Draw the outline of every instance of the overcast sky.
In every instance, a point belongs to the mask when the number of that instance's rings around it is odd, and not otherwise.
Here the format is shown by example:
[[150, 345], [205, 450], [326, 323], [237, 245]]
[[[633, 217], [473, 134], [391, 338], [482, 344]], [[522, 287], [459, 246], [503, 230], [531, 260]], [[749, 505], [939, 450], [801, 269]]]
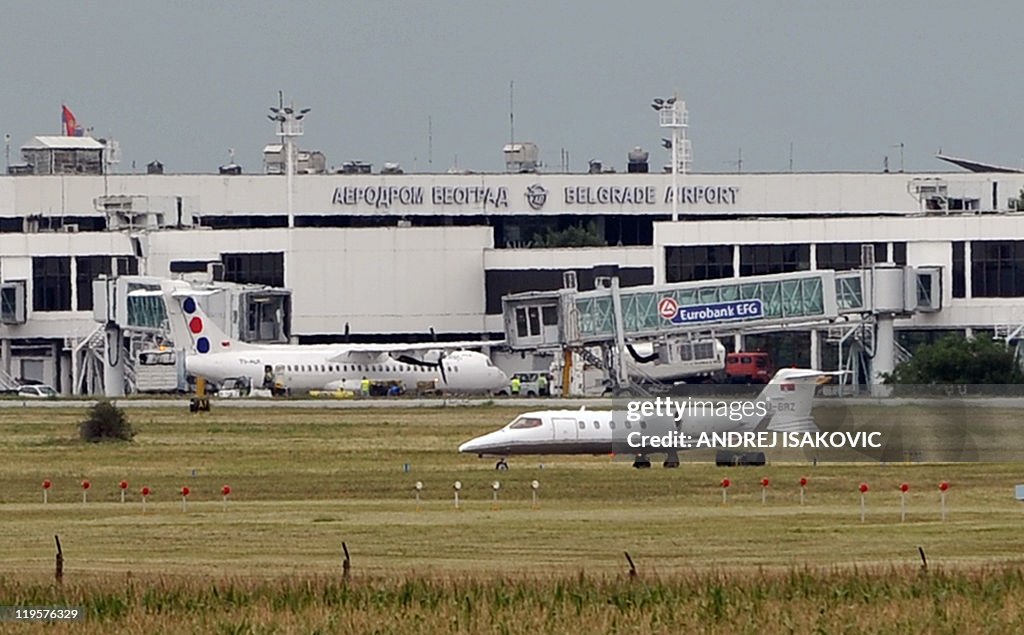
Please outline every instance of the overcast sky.
[[902, 142], [906, 170], [943, 170], [949, 167], [933, 158], [936, 151], [1019, 167], [1024, 164], [1021, 136], [1024, 96], [1019, 39], [1024, 19], [1024, 1], [960, 1], [645, 1], [602, 3], [591, 0], [536, 1], [390, 1], [304, 2], [251, 0], [244, 2], [5, 2], [0, 23], [0, 132], [11, 134], [12, 160], [33, 134], [58, 134], [62, 101], [96, 137], [113, 136], [124, 153], [119, 172], [142, 171], [147, 162], [159, 158], [170, 172], [210, 172], [227, 161], [230, 147], [247, 172], [260, 171], [262, 145], [276, 140], [266, 114], [282, 92], [298, 106], [312, 108], [301, 147], [324, 151], [331, 166], [350, 160], [399, 162], [408, 171], [502, 170], [501, 146], [509, 140], [510, 82], [514, 82], [515, 137], [538, 143], [543, 162], [557, 170], [562, 148], [568, 152], [571, 171], [582, 171], [592, 157], [624, 170], [628, 150], [638, 145], [650, 151], [657, 166], [667, 161], [651, 99], [677, 90], [688, 106], [695, 172], [734, 171], [741, 151], [743, 171], [786, 171], [792, 158], [795, 171], [881, 170], [885, 155], [897, 170]]

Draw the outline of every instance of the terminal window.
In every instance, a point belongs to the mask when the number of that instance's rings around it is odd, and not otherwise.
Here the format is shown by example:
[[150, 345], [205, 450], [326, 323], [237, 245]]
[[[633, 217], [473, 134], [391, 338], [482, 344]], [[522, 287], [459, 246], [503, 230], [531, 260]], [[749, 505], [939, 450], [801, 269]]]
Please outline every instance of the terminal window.
[[955, 298], [966, 298], [966, 293], [965, 253], [965, 241], [954, 241], [952, 244], [952, 296]]
[[[816, 245], [816, 269], [844, 270], [855, 269], [862, 267], [862, 256], [861, 251], [862, 243], [820, 243]], [[878, 263], [887, 261], [887, 243], [864, 243], [872, 245], [874, 253], [874, 260]]]
[[258, 253], [225, 253], [220, 256], [224, 266], [224, 280], [229, 282], [259, 284], [275, 287], [284, 287], [284, 269], [283, 252], [260, 252]]
[[93, 294], [92, 283], [95, 278], [102, 274], [107, 275], [111, 274], [111, 256], [77, 256], [76, 261], [76, 276], [77, 310], [91, 310], [93, 306]]
[[972, 241], [971, 246], [971, 297], [1024, 297], [1024, 241]]
[[892, 242], [893, 251], [892, 249], [893, 255], [892, 261], [896, 264], [905, 266], [907, 263], [907, 247], [906, 242]]
[[71, 311], [71, 286], [70, 257], [66, 256], [33, 257], [33, 311]]
[[810, 269], [810, 244], [772, 244], [770, 245], [744, 245], [740, 247], [740, 276], [747, 276], [785, 273], [797, 271], [805, 271]]
[[120, 256], [116, 258], [116, 271], [117, 275], [138, 275], [138, 259], [134, 256]]
[[725, 278], [730, 278], [734, 276], [733, 258], [733, 247], [729, 245], [708, 245], [704, 246], [670, 246], [665, 248], [666, 274], [666, 279], [668, 283]]

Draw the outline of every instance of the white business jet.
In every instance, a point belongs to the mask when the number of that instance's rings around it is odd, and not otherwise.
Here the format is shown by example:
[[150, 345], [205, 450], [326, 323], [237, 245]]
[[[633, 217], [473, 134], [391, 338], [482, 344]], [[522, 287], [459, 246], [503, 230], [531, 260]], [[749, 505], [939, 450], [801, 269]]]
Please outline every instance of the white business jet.
[[[649, 454], [666, 454], [665, 467], [679, 466], [678, 450], [687, 448], [684, 444], [667, 448], [632, 451], [628, 441], [675, 433], [677, 440], [683, 435], [690, 439], [698, 438], [702, 432], [717, 433], [756, 431], [803, 432], [818, 430], [811, 413], [816, 385], [827, 382], [834, 373], [803, 369], [780, 369], [755, 399], [746, 402], [730, 401], [726, 406], [737, 404], [743, 408], [724, 412], [720, 409], [724, 402], [701, 398], [690, 398], [687, 410], [679, 416], [647, 416], [637, 410], [631, 418], [626, 411], [550, 410], [524, 413], [503, 428], [465, 442], [458, 449], [462, 453], [501, 457], [496, 466], [500, 471], [508, 468], [506, 457], [518, 455], [572, 455], [633, 454], [635, 468], [650, 467]], [[681, 405], [687, 402], [676, 397], [674, 401]]]
[[[161, 285], [174, 340], [178, 349], [184, 349], [186, 371], [191, 374], [219, 384], [230, 378], [248, 378], [254, 386], [263, 386], [270, 370], [274, 382], [296, 393], [312, 390], [359, 390], [363, 379], [381, 383], [399, 382], [406, 387], [414, 387], [421, 382], [433, 382], [439, 390], [455, 393], [491, 393], [507, 387], [510, 379], [484, 353], [452, 349], [472, 345], [481, 346], [480, 342], [467, 343], [300, 345], [257, 345], [231, 339], [203, 311], [196, 298], [213, 292], [192, 290], [187, 284], [165, 281]], [[418, 359], [408, 354], [413, 351], [436, 352], [426, 359]]]

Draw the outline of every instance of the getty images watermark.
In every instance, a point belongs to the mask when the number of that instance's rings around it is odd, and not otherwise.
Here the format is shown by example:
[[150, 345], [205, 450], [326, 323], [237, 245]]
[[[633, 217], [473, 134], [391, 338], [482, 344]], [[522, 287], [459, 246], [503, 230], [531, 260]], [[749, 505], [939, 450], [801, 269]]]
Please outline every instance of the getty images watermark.
[[[839, 431], [827, 432], [810, 429], [814, 424], [798, 403], [766, 399], [744, 400], [657, 397], [650, 399], [626, 401], [621, 435], [627, 447], [634, 452], [673, 449], [723, 449], [743, 451], [783, 448], [824, 450], [837, 448], [856, 449], [877, 449], [885, 447], [881, 431]], [[787, 424], [804, 428], [800, 430], [772, 430], [768, 428], [774, 418], [787, 419]]]
[[738, 453], [764, 453], [773, 460], [920, 462], [925, 461], [1024, 461], [1024, 436], [1018, 432], [1024, 409], [1024, 386], [907, 386], [895, 388], [888, 398], [850, 397], [833, 388], [830, 392], [816, 386], [787, 386], [767, 392], [764, 386], [677, 386], [676, 395], [616, 400], [611, 425], [614, 453], [625, 461], [637, 455], [688, 452], [686, 460], [715, 460], [723, 451]]

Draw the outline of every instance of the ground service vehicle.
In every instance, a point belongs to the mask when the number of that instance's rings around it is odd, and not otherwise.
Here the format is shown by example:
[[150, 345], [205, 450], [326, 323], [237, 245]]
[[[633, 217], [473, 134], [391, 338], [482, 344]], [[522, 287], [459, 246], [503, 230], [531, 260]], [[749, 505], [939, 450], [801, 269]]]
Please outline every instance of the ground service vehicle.
[[756, 384], [767, 384], [775, 373], [774, 365], [769, 355], [763, 352], [738, 352], [736, 353], [729, 353], [726, 357], [725, 373], [727, 382], [733, 383]]

